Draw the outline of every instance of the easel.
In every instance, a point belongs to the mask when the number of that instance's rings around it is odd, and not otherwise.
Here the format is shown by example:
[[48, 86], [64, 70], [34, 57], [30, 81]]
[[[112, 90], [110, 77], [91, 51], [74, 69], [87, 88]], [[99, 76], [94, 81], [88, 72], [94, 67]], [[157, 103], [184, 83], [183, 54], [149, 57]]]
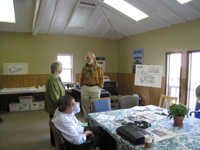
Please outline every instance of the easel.
[[[151, 94], [152, 92], [153, 101], [155, 106], [155, 100], [154, 96], [153, 87], [149, 87], [150, 93], [150, 104], [151, 102]], [[141, 94], [143, 87], [142, 85], [142, 87], [139, 95], [141, 95]]]

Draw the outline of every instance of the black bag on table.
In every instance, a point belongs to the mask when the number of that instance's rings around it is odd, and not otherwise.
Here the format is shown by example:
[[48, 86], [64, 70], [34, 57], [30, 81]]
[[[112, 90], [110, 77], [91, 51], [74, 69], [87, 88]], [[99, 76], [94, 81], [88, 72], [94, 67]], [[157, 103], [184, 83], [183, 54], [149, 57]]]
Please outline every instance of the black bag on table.
[[148, 135], [146, 134], [152, 135], [149, 132], [143, 129], [133, 125], [127, 125], [119, 127], [116, 130], [118, 134], [122, 136], [124, 139], [128, 140], [134, 144], [135, 145], [145, 144], [144, 143], [144, 135]]

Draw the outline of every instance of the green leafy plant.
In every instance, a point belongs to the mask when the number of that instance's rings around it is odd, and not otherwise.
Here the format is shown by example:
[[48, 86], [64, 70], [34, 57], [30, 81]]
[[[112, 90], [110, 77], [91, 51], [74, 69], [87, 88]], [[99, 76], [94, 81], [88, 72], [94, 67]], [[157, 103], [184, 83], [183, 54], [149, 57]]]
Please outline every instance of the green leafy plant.
[[168, 117], [171, 119], [178, 116], [181, 117], [186, 115], [188, 118], [188, 114], [189, 110], [186, 105], [184, 105], [181, 103], [178, 104], [174, 103], [169, 107], [169, 109], [168, 114], [169, 112]]

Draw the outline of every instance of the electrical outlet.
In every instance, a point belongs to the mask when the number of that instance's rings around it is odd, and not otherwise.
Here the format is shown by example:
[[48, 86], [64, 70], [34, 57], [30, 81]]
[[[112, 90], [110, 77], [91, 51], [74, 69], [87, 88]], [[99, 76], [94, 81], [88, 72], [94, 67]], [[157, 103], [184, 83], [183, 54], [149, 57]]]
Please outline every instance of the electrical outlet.
[[143, 95], [143, 97], [144, 99], [145, 95]]

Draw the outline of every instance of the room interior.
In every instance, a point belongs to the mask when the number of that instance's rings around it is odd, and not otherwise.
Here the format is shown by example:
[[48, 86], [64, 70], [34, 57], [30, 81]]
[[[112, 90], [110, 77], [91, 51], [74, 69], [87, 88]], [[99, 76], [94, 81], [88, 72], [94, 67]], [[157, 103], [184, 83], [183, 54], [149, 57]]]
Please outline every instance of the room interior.
[[[92, 51], [98, 57], [105, 57], [105, 70], [104, 74], [110, 77], [110, 80], [118, 82], [118, 87], [120, 95], [125, 95], [140, 94], [142, 104], [146, 105], [153, 104], [152, 97], [148, 87], [143, 87], [141, 93], [141, 86], [134, 86], [135, 74], [132, 73], [133, 53], [133, 49], [143, 49], [144, 53], [143, 65], [161, 65], [165, 68], [165, 58], [166, 52], [183, 52], [183, 61], [181, 83], [181, 97], [180, 102], [186, 104], [186, 79], [187, 51], [195, 50], [199, 50], [200, 46], [199, 37], [200, 39], [200, 0], [194, 0], [186, 4], [181, 5], [175, 0], [166, 1], [162, 0], [154, 0], [150, 1], [140, 0], [127, 0], [128, 3], [134, 4], [150, 16], [148, 18], [137, 22], [129, 18], [110, 7], [105, 5], [101, 0], [82, 0], [78, 1], [74, 0], [43, 0], [39, 1], [35, 0], [15, 0], [14, 4], [16, 16], [16, 23], [13, 24], [0, 22], [0, 88], [27, 87], [45, 85], [50, 71], [49, 65], [56, 59], [56, 54], [72, 54], [76, 56], [75, 64], [76, 81], [80, 81], [81, 70], [85, 62], [85, 55], [88, 51]], [[92, 4], [94, 11], [87, 23], [82, 28], [68, 27], [70, 18], [74, 15], [73, 10], [79, 7], [84, 7], [89, 8], [83, 3]], [[28, 63], [28, 74], [24, 75], [3, 75], [3, 63]], [[162, 83], [162, 88], [154, 88], [155, 105], [159, 104], [160, 95], [165, 93], [165, 70], [163, 68]], [[5, 111], [9, 110], [6, 102], [4, 106]]]

